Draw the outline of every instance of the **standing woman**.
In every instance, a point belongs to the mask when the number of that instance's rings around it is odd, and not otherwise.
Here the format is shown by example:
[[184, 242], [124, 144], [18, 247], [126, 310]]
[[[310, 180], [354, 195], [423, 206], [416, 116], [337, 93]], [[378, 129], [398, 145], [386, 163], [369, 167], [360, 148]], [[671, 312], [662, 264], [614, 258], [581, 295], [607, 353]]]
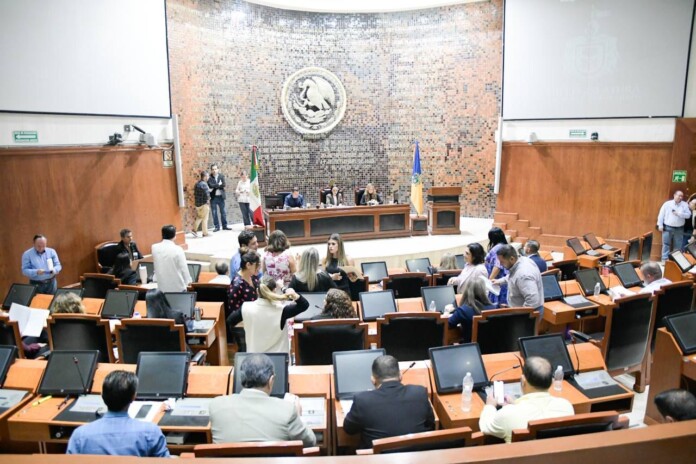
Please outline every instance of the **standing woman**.
[[465, 285], [468, 280], [479, 277], [488, 278], [489, 274], [485, 264], [485, 253], [483, 247], [478, 243], [472, 243], [468, 245], [464, 255], [466, 262], [465, 266], [457, 277], [453, 277], [448, 281], [448, 285], [457, 285], [457, 293], [462, 294]]
[[231, 322], [235, 325], [243, 320], [246, 337], [247, 351], [253, 353], [289, 353], [290, 346], [289, 341], [287, 320], [305, 311], [309, 306], [309, 302], [291, 289], [287, 289], [285, 294], [277, 293], [277, 282], [270, 276], [264, 274], [259, 285], [259, 298], [254, 301], [243, 303], [241, 311], [233, 314]]
[[260, 259], [258, 255], [255, 251], [248, 251], [242, 255], [240, 262], [240, 270], [233, 276], [228, 295], [228, 304], [226, 308], [226, 327], [228, 336], [228, 340], [233, 340], [237, 345], [240, 351], [246, 351], [244, 337], [245, 332], [243, 328], [236, 328], [235, 326], [241, 319], [241, 308], [243, 303], [256, 300], [258, 296], [259, 279], [258, 274]]
[[292, 278], [289, 287], [298, 292], [325, 292], [332, 288], [336, 288], [336, 285], [329, 274], [319, 269], [319, 255], [317, 249], [312, 247], [305, 250], [302, 255], [298, 272]]
[[251, 212], [249, 204], [250, 186], [250, 181], [246, 172], [243, 169], [241, 173], [241, 178], [238, 182], [235, 192], [237, 196], [237, 200], [240, 207], [244, 226], [251, 226], [253, 223], [253, 216]]
[[277, 281], [281, 281], [285, 283], [289, 282], [292, 276], [297, 270], [295, 259], [289, 251], [290, 243], [282, 230], [277, 230], [270, 233], [268, 246], [265, 249], [262, 261], [262, 270], [264, 275], [269, 275]]
[[[501, 279], [508, 275], [509, 271], [499, 262], [497, 255], [497, 250], [502, 246], [508, 244], [503, 231], [497, 227], [493, 227], [488, 234], [489, 241], [488, 248], [488, 252], [485, 258], [485, 265], [489, 275], [489, 280]], [[507, 298], [508, 286], [501, 286], [500, 294], [497, 296], [492, 293], [488, 295], [492, 303], [503, 304], [507, 304]]]
[[331, 189], [330, 193], [326, 195], [326, 207], [335, 207], [343, 205], [343, 199], [342, 195], [339, 191], [338, 187], [334, 185]]
[[356, 279], [354, 274], [349, 275], [340, 268], [347, 266], [355, 266], [355, 261], [346, 255], [342, 238], [339, 233], [333, 233], [330, 237], [327, 243], [327, 249], [326, 256], [323, 262], [324, 269], [331, 277], [337, 288], [346, 291], [350, 296], [351, 292], [351, 283]]

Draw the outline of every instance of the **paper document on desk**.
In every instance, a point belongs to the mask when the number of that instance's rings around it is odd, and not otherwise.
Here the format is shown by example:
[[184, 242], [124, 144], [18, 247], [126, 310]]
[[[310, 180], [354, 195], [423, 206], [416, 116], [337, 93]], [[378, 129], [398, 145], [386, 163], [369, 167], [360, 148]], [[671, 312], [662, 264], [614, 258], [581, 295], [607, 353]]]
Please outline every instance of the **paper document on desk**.
[[551, 254], [552, 257], [554, 262], [557, 261], [563, 261], [564, 259], [564, 254], [561, 252], [556, 252], [552, 251]]
[[108, 322], [109, 322], [110, 330], [113, 333], [115, 330], [116, 326], [120, 326], [121, 325], [121, 321], [118, 319], [109, 319]]
[[346, 416], [352, 407], [353, 401], [352, 399], [350, 400], [340, 400], [341, 407], [344, 413], [345, 415], [346, 413]]
[[172, 416], [209, 416], [209, 404], [213, 398], [184, 398], [176, 401], [174, 408], [171, 413]]
[[636, 295], [636, 293], [627, 289], [621, 285], [617, 285], [608, 289], [609, 296], [611, 296], [613, 300], [619, 298]]
[[30, 336], [33, 337], [39, 337], [46, 324], [46, 320], [50, 314], [50, 310], [40, 309], [36, 309], [14, 303], [13, 302], [10, 308], [9, 315], [11, 321], [17, 321], [19, 326], [19, 330], [22, 337]]
[[587, 390], [597, 388], [605, 387], [618, 384], [608, 373], [607, 371], [601, 370], [594, 371], [574, 375], [574, 379], [581, 388]]
[[14, 406], [18, 403], [25, 397], [28, 392], [21, 390], [4, 389], [0, 389], [0, 408], [8, 409]]
[[206, 331], [206, 332], [212, 328], [215, 322], [216, 321], [208, 319], [206, 320], [193, 321], [193, 330], [200, 331]]
[[87, 413], [95, 413], [100, 410], [104, 412], [107, 412], [107, 407], [100, 395], [91, 394], [93, 395], [87, 395], [79, 396], [73, 405], [71, 406], [70, 411], [74, 412]]
[[318, 427], [323, 425], [326, 417], [325, 404], [325, 397], [300, 397], [300, 400], [302, 408], [302, 414], [301, 418], [304, 424], [310, 427]]

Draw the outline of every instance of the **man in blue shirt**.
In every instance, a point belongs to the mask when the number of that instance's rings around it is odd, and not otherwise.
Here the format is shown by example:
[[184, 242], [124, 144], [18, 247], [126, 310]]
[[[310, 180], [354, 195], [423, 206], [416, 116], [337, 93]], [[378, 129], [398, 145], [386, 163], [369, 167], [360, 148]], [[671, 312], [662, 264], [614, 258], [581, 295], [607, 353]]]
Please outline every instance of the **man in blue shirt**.
[[55, 250], [47, 247], [47, 240], [45, 236], [39, 234], [34, 236], [33, 242], [34, 246], [22, 254], [22, 273], [29, 278], [30, 284], [37, 286], [37, 292], [45, 294], [55, 294], [57, 287], [56, 276], [62, 269], [59, 259]]
[[286, 209], [291, 208], [303, 208], [305, 204], [303, 196], [299, 192], [299, 187], [293, 187], [291, 195], [287, 195], [284, 201], [284, 205]]
[[539, 252], [540, 244], [535, 240], [528, 240], [524, 247], [524, 254], [529, 258], [536, 264], [539, 269], [541, 273], [548, 271], [548, 266], [545, 260], [539, 256]]
[[[257, 252], [258, 248], [258, 240], [255, 234], [249, 230], [243, 230], [238, 236], [239, 249], [233, 256], [231, 259], [229, 269], [231, 279], [234, 280], [234, 276], [239, 272], [241, 261], [241, 255], [249, 251]], [[262, 275], [262, 273], [259, 269], [259, 279]]]
[[72, 435], [68, 443], [67, 454], [113, 455], [147, 457], [170, 457], [169, 452], [166, 446], [166, 441], [159, 427], [153, 423], [139, 421], [128, 416], [128, 409], [135, 396], [138, 384], [138, 379], [134, 373], [118, 370], [108, 374], [103, 382], [102, 397], [108, 409], [105, 415], [100, 419], [77, 428]]

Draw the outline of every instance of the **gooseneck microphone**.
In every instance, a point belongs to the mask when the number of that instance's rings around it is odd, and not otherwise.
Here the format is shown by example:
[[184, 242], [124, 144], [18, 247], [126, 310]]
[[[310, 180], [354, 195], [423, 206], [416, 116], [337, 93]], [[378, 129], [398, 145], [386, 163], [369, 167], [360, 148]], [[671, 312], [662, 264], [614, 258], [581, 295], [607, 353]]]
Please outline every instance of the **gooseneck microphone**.
[[82, 388], [83, 388], [83, 394], [87, 392], [87, 388], [83, 377], [81, 373], [81, 371], [79, 367], [79, 360], [77, 356], [73, 356], [73, 362], [78, 373]]
[[504, 373], [521, 367], [521, 364], [517, 364], [505, 369], [499, 371], [490, 376], [489, 381], [493, 381], [494, 378], [499, 375]]

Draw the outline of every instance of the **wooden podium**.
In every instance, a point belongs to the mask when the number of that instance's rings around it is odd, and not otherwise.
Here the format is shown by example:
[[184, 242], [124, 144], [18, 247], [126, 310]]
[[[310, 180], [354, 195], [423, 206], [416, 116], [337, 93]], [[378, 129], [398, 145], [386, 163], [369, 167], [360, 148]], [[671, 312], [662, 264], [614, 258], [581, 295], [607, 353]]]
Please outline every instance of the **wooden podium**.
[[433, 187], [427, 191], [427, 203], [428, 221], [431, 234], [436, 235], [453, 234], [460, 235], [460, 211], [459, 196], [461, 193], [461, 187]]

